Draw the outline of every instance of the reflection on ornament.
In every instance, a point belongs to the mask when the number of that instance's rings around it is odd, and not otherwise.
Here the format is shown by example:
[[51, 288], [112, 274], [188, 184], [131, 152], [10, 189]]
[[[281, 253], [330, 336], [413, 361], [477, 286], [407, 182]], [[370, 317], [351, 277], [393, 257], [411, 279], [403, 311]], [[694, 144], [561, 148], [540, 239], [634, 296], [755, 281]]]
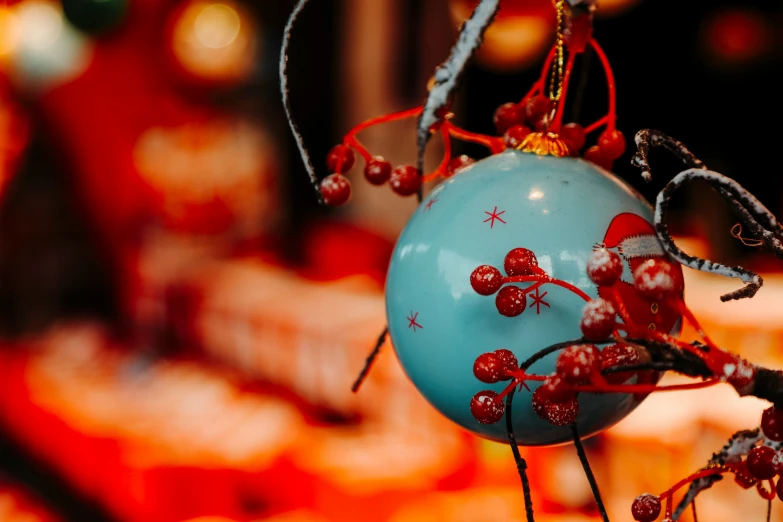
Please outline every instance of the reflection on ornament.
[[[525, 68], [533, 63], [548, 47], [555, 24], [555, 12], [549, 0], [534, 0], [530, 1], [514, 0], [501, 0], [501, 9], [495, 21], [485, 33], [483, 43], [476, 56], [483, 65], [498, 70], [509, 70]], [[473, 0], [451, 0], [450, 7], [452, 17], [459, 25], [469, 18], [477, 2]]]
[[174, 57], [185, 72], [200, 79], [212, 82], [224, 83], [236, 82], [247, 76], [254, 62], [257, 49], [256, 29], [250, 16], [238, 5], [230, 1], [220, 2], [212, 2], [197, 0], [188, 3], [175, 17], [171, 44]]
[[175, 222], [186, 220], [200, 208], [218, 203], [229, 211], [233, 219], [246, 226], [258, 227], [263, 221], [262, 216], [273, 212], [276, 207], [276, 181], [271, 162], [271, 147], [266, 135], [257, 128], [245, 122], [212, 121], [204, 125], [192, 124], [169, 128], [153, 127], [142, 134], [136, 144], [133, 154], [135, 165], [141, 175], [162, 197], [166, 216]]
[[[490, 347], [510, 349], [521, 362], [545, 346], [582, 336], [579, 327], [586, 296], [597, 297], [596, 286], [588, 279], [585, 268], [595, 245], [607, 241], [608, 230], [616, 237], [639, 236], [633, 245], [640, 257], [664, 257], [651, 225], [652, 209], [638, 194], [609, 173], [581, 159], [541, 156], [510, 150], [473, 164], [435, 188], [416, 212], [401, 235], [391, 261], [386, 288], [387, 317], [392, 344], [408, 376], [428, 400], [444, 415], [476, 434], [499, 441], [507, 440], [505, 423], [479, 424], [466, 406], [473, 395], [485, 387], [471, 372], [475, 359]], [[503, 267], [507, 252], [520, 246], [535, 253], [538, 268], [573, 288], [551, 284], [542, 285], [540, 294], [547, 292], [543, 306], [535, 306], [536, 295], [521, 294], [519, 306], [505, 318], [495, 306], [495, 298], [479, 295], [471, 286], [471, 273], [481, 265]], [[638, 403], [636, 396], [615, 394], [583, 395], [579, 397], [578, 424], [584, 436], [606, 428], [626, 416]], [[513, 402], [514, 430], [520, 445], [547, 445], [571, 440], [571, 431], [542, 420], [534, 411], [528, 393]], [[552, 373], [557, 355], [549, 355], [529, 368], [534, 374]], [[648, 225], [644, 231], [619, 226], [634, 218]], [[663, 332], [678, 328], [671, 320], [660, 326]], [[507, 383], [500, 381], [488, 388], [500, 393]], [[502, 212], [502, 220], [488, 221], [487, 214]], [[630, 278], [631, 264], [623, 265], [624, 279]], [[438, 202], [427, 211], [426, 203], [434, 199]]]
[[707, 20], [702, 31], [703, 48], [713, 63], [721, 65], [736, 65], [757, 59], [767, 51], [774, 39], [771, 28], [761, 13], [750, 9], [738, 8], [720, 10]]
[[95, 34], [105, 33], [116, 27], [124, 18], [128, 8], [127, 0], [61, 0], [65, 16], [72, 25], [78, 29], [85, 32]]
[[19, 36], [10, 43], [11, 63], [11, 75], [13, 80], [23, 86], [43, 90], [71, 80], [81, 74], [89, 64], [92, 54], [90, 44], [69, 25], [64, 23], [63, 16], [58, 3], [42, 0], [29, 0], [15, 6], [13, 14], [16, 18], [16, 27], [15, 34]]

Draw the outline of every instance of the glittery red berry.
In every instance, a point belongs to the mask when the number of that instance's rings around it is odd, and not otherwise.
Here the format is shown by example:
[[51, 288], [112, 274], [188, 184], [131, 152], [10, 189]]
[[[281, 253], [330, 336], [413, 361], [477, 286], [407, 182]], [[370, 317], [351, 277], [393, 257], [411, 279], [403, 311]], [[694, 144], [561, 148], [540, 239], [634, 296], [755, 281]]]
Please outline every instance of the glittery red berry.
[[625, 152], [626, 142], [623, 133], [616, 129], [605, 129], [598, 138], [598, 145], [605, 156], [613, 160], [619, 158]]
[[389, 182], [394, 192], [402, 196], [409, 196], [415, 194], [421, 186], [422, 182], [422, 177], [414, 166], [398, 166], [391, 174]]
[[527, 296], [521, 289], [515, 286], [508, 286], [501, 289], [496, 296], [496, 306], [500, 314], [509, 317], [516, 317], [523, 313], [526, 307]]
[[536, 274], [538, 266], [537, 258], [533, 252], [524, 248], [515, 248], [508, 252], [504, 260], [504, 267], [505, 271], [508, 276], [527, 276]]
[[499, 356], [495, 353], [490, 352], [479, 355], [474, 362], [473, 371], [475, 377], [479, 380], [485, 383], [495, 383], [501, 380], [504, 375], [504, 363]]
[[587, 264], [587, 275], [597, 286], [611, 286], [621, 277], [623, 270], [623, 263], [621, 257], [616, 253], [604, 248], [600, 248], [593, 252]]
[[494, 123], [497, 130], [498, 134], [502, 135], [510, 128], [518, 124], [524, 123], [525, 115], [523, 108], [519, 104], [513, 103], [507, 103], [499, 106], [494, 115]]
[[496, 293], [502, 285], [502, 281], [503, 277], [498, 269], [489, 265], [483, 265], [478, 267], [471, 273], [470, 280], [471, 286], [478, 294], [486, 296]]
[[323, 179], [320, 186], [320, 190], [325, 203], [332, 206], [338, 206], [347, 202], [351, 194], [351, 185], [349, 180], [341, 174], [337, 173], [330, 175]]
[[505, 406], [502, 400], [495, 400], [499, 396], [496, 392], [489, 390], [484, 390], [475, 394], [470, 403], [470, 409], [473, 416], [480, 424], [492, 424], [498, 422], [503, 416], [505, 410]]
[[580, 327], [583, 334], [588, 340], [595, 341], [601, 341], [610, 337], [616, 326], [616, 312], [612, 303], [601, 298], [594, 298], [584, 306]]
[[564, 426], [573, 423], [576, 419], [578, 412], [578, 401], [574, 398], [565, 402], [559, 403], [552, 402], [540, 385], [533, 393], [532, 398], [532, 406], [536, 414], [541, 418], [557, 426]]
[[528, 126], [540, 131], [544, 129], [548, 125], [551, 114], [554, 108], [554, 102], [546, 96], [539, 95], [530, 99], [525, 106], [525, 115]]
[[376, 156], [367, 163], [364, 169], [364, 175], [368, 182], [377, 186], [382, 185], [388, 181], [391, 175], [392, 166], [389, 162], [384, 160], [384, 158], [380, 156]]
[[[515, 355], [510, 350], [504, 349], [497, 349], [494, 353], [500, 358], [504, 372], [511, 372], [515, 371], [519, 369], [519, 363]], [[504, 374], [502, 380], [506, 380], [505, 373]]]
[[773, 406], [765, 410], [762, 415], [761, 422], [761, 428], [764, 435], [768, 440], [779, 442], [779, 441], [783, 441], [783, 410], [777, 408]]
[[327, 166], [330, 172], [343, 174], [348, 171], [354, 165], [355, 157], [353, 150], [349, 147], [345, 145], [335, 145], [330, 151], [327, 156]]
[[568, 146], [570, 151], [574, 154], [578, 154], [579, 152], [584, 146], [586, 139], [584, 128], [580, 125], [576, 123], [568, 123], [561, 128], [559, 135], [562, 140], [565, 141]]
[[746, 461], [740, 461], [734, 465], [735, 474], [734, 479], [735, 483], [744, 489], [749, 489], [757, 483], [748, 470]]
[[591, 162], [600, 167], [606, 170], [611, 171], [613, 164], [613, 159], [607, 156], [601, 148], [596, 145], [588, 148], [584, 154], [584, 159]]
[[598, 349], [593, 345], [573, 345], [563, 350], [558, 357], [556, 363], [556, 374], [570, 384], [577, 384], [585, 382], [589, 380], [594, 371], [598, 369], [599, 359], [600, 355]]
[[660, 514], [662, 506], [658, 497], [648, 493], [644, 493], [636, 498], [633, 503], [631, 509], [633, 518], [638, 522], [652, 522], [656, 520]]
[[524, 125], [515, 125], [507, 130], [504, 135], [504, 140], [506, 147], [515, 149], [520, 146], [525, 138], [532, 132], [531, 129]]
[[450, 160], [447, 166], [446, 177], [452, 176], [458, 173], [466, 167], [475, 163], [474, 159], [466, 155], [461, 155]]
[[556, 374], [547, 377], [538, 389], [541, 389], [540, 396], [546, 397], [551, 403], [562, 403], [567, 402], [575, 398], [575, 392], [571, 390], [570, 385], [558, 375]]
[[634, 285], [640, 296], [650, 301], [661, 301], [669, 299], [678, 298], [682, 294], [684, 285], [682, 275], [678, 266], [669, 261], [661, 259], [648, 259], [638, 266], [633, 273]]
[[[602, 348], [600, 355], [600, 366], [601, 370], [638, 364], [640, 361], [639, 353], [631, 346], [624, 344], [613, 344]], [[621, 384], [625, 382], [633, 376], [636, 372], [615, 372], [604, 374], [604, 378], [611, 384]]]
[[755, 477], [761, 480], [766, 480], [775, 476], [775, 468], [773, 464], [773, 460], [776, 454], [775, 450], [767, 446], [758, 446], [751, 449], [748, 454], [746, 460], [746, 464], [749, 472]]

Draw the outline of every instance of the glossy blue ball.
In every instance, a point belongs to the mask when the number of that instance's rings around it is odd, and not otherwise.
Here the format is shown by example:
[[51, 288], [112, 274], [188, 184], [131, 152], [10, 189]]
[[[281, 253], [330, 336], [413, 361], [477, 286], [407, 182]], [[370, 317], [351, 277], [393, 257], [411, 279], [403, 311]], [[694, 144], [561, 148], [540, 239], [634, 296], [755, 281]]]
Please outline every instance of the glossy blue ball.
[[[495, 296], [481, 296], [472, 289], [469, 276], [479, 265], [491, 265], [503, 271], [504, 256], [518, 246], [535, 252], [539, 265], [550, 275], [574, 285], [593, 298], [598, 292], [586, 274], [586, 264], [595, 246], [610, 237], [613, 248], [622, 251], [621, 241], [625, 241], [626, 253], [623, 279], [628, 285], [634, 258], [662, 254], [651, 225], [652, 209], [644, 199], [615, 176], [582, 159], [560, 158], [507, 151], [476, 163], [439, 185], [419, 206], [399, 238], [389, 268], [386, 289], [387, 318], [392, 343], [405, 372], [427, 400], [448, 418], [480, 436], [506, 442], [505, 421], [489, 425], [478, 423], [470, 413], [470, 399], [484, 388], [500, 392], [507, 383], [484, 384], [473, 375], [473, 363], [480, 354], [502, 348], [512, 350], [520, 362], [551, 344], [581, 337], [579, 325], [585, 300], [569, 290], [549, 284], [530, 294], [525, 311], [517, 317], [503, 317], [495, 307]], [[618, 422], [639, 404], [631, 394], [580, 395], [578, 422], [582, 436], [596, 433]], [[517, 392], [513, 406], [514, 431], [521, 445], [550, 445], [570, 440], [570, 428], [553, 426], [535, 415], [528, 391]], [[539, 374], [553, 373], [557, 353], [534, 364], [528, 371]]]

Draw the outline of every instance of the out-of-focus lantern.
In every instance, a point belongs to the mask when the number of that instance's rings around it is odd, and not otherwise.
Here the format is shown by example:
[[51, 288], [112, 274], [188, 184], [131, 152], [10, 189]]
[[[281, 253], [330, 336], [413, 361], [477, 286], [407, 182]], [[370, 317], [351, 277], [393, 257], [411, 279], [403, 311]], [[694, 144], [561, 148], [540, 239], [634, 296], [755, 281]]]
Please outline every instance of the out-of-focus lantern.
[[718, 11], [708, 18], [704, 24], [702, 32], [702, 47], [710, 62], [716, 65], [725, 66], [737, 66], [758, 59], [769, 50], [774, 39], [771, 28], [761, 13], [754, 10], [742, 8], [732, 8]]

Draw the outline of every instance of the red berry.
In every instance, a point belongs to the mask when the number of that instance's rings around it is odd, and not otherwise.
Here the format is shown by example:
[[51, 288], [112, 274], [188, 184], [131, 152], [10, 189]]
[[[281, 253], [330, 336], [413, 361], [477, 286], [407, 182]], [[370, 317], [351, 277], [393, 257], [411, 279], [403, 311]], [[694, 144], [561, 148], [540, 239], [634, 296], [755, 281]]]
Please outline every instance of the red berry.
[[351, 194], [351, 185], [349, 180], [341, 174], [337, 173], [330, 175], [323, 179], [320, 186], [320, 190], [325, 203], [332, 206], [338, 206], [347, 202]]
[[768, 440], [779, 442], [779, 441], [783, 441], [783, 410], [777, 408], [773, 406], [765, 410], [762, 415], [761, 422], [761, 428], [764, 435]]
[[749, 472], [755, 477], [761, 480], [766, 480], [775, 476], [775, 468], [773, 464], [773, 460], [777, 452], [773, 449], [767, 446], [758, 446], [751, 449], [748, 454], [746, 460], [746, 464]]
[[475, 394], [471, 401], [470, 406], [471, 413], [478, 422], [482, 424], [492, 424], [498, 422], [503, 416], [505, 409], [504, 403], [500, 400], [495, 399], [499, 396], [496, 392], [489, 390], [484, 390]]
[[531, 129], [524, 125], [515, 125], [507, 130], [504, 135], [504, 142], [507, 147], [515, 149], [520, 146], [525, 138], [532, 132]]
[[586, 139], [584, 128], [580, 125], [576, 123], [570, 123], [562, 126], [560, 133], [560, 138], [567, 143], [570, 150], [573, 154], [578, 154], [579, 152], [584, 146]]
[[556, 426], [564, 426], [573, 423], [576, 419], [578, 412], [578, 404], [577, 399], [573, 398], [565, 402], [557, 403], [551, 401], [543, 387], [539, 386], [533, 393], [532, 398], [532, 407], [538, 416]]
[[561, 352], [556, 361], [556, 374], [570, 384], [577, 384], [588, 381], [593, 373], [597, 369], [600, 355], [598, 349], [593, 345], [577, 345], [570, 346]]
[[594, 298], [584, 306], [580, 327], [585, 338], [592, 341], [602, 341], [610, 337], [616, 326], [616, 312], [611, 302], [600, 298]]
[[541, 396], [546, 397], [551, 403], [563, 403], [575, 399], [575, 392], [571, 390], [570, 385], [558, 375], [556, 374], [547, 377], [539, 387]]
[[477, 379], [486, 383], [495, 383], [501, 380], [504, 374], [504, 364], [500, 357], [495, 353], [484, 353], [477, 357], [474, 363], [473, 372]]
[[533, 252], [524, 248], [513, 248], [506, 256], [504, 260], [504, 269], [508, 276], [527, 276], [536, 274], [538, 266], [537, 258]]
[[525, 106], [525, 114], [528, 125], [538, 130], [542, 130], [548, 125], [551, 114], [554, 108], [554, 102], [546, 96], [539, 95], [530, 99]]
[[[509, 372], [517, 371], [519, 368], [519, 364], [517, 359], [515, 355], [510, 350], [504, 349], [497, 349], [494, 353], [500, 358], [504, 372]], [[511, 377], [508, 377], [501, 380], [505, 380]], [[506, 374], [504, 373], [504, 378]]]
[[658, 497], [648, 493], [644, 493], [636, 498], [633, 503], [631, 509], [633, 518], [638, 522], [652, 522], [656, 520], [660, 514], [662, 506]]
[[466, 167], [475, 163], [474, 159], [466, 155], [461, 155], [450, 160], [448, 164], [446, 174], [446, 178], [456, 174], [462, 170]]
[[741, 461], [736, 463], [734, 468], [735, 474], [734, 479], [735, 483], [739, 485], [744, 489], [748, 489], [752, 487], [756, 484], [756, 480], [752, 476], [748, 470], [746, 461]]
[[382, 157], [380, 156], [376, 156], [367, 163], [364, 170], [364, 175], [368, 182], [377, 186], [382, 185], [388, 181], [391, 175], [391, 164]]
[[633, 273], [634, 285], [638, 293], [644, 298], [650, 301], [663, 301], [669, 299], [679, 298], [682, 294], [684, 286], [681, 270], [678, 265], [663, 259], [648, 259], [638, 266]]
[[348, 171], [353, 165], [355, 161], [355, 156], [353, 150], [349, 147], [345, 145], [335, 145], [330, 151], [327, 156], [327, 166], [330, 172], [343, 174]]
[[524, 111], [520, 105], [515, 103], [507, 103], [499, 106], [494, 115], [494, 123], [497, 130], [498, 134], [504, 134], [507, 130], [515, 125], [523, 123], [525, 118]]
[[412, 166], [399, 166], [391, 173], [390, 184], [394, 192], [402, 196], [409, 196], [416, 193], [422, 185], [422, 176], [420, 176], [418, 170]]
[[503, 277], [498, 269], [489, 265], [483, 265], [478, 267], [471, 273], [470, 280], [471, 286], [478, 294], [486, 296], [496, 293], [502, 285], [502, 281]]
[[584, 159], [591, 162], [600, 167], [606, 170], [611, 170], [613, 165], [613, 160], [606, 155], [603, 150], [596, 145], [589, 148], [587, 150], [584, 154]]
[[508, 286], [501, 289], [496, 296], [496, 306], [500, 314], [509, 317], [516, 317], [523, 313], [526, 307], [527, 296], [521, 289], [515, 286]]
[[[602, 349], [600, 355], [600, 364], [601, 370], [612, 368], [638, 364], [640, 360], [639, 353], [631, 346], [624, 344], [612, 344]], [[621, 384], [625, 382], [633, 376], [635, 372], [616, 372], [603, 375], [609, 384]]]
[[625, 152], [626, 142], [623, 133], [615, 129], [607, 129], [598, 137], [598, 145], [604, 155], [613, 160], [619, 158]]
[[623, 263], [621, 257], [616, 253], [605, 248], [601, 248], [594, 251], [587, 263], [587, 275], [597, 286], [611, 286], [621, 277], [623, 270]]

